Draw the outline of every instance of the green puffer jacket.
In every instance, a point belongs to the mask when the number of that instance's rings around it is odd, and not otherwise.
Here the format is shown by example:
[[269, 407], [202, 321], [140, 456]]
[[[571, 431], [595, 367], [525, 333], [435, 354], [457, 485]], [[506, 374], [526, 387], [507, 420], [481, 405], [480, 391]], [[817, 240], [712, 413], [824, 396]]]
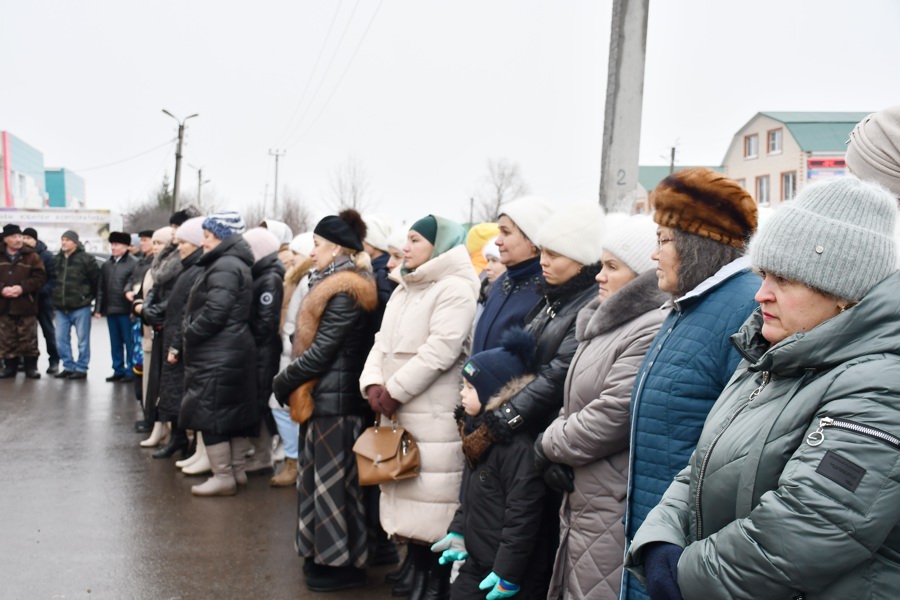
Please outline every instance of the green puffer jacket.
[[626, 567], [643, 578], [642, 548], [657, 540], [686, 547], [678, 565], [678, 584], [685, 599], [751, 598], [780, 599], [896, 599], [900, 590], [900, 361], [900, 273], [895, 273], [876, 285], [860, 303], [806, 333], [796, 334], [770, 348], [761, 335], [762, 318], [758, 310], [732, 339], [745, 358], [706, 420], [696, 451], [640, 528], [626, 557]]
[[53, 292], [53, 304], [56, 309], [65, 312], [70, 312], [90, 305], [96, 296], [100, 273], [100, 269], [94, 257], [85, 251], [83, 245], [79, 243], [75, 251], [68, 257], [61, 250], [55, 258], [55, 265], [57, 282]]

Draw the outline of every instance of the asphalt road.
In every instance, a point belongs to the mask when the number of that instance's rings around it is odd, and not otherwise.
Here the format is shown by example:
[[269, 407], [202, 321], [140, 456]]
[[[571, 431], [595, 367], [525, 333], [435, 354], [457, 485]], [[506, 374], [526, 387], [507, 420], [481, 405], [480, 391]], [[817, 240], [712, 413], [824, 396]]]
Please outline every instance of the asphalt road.
[[[293, 545], [297, 491], [292, 488], [271, 488], [266, 477], [255, 478], [233, 498], [195, 498], [189, 487], [204, 480], [185, 476], [174, 468], [175, 459], [152, 459], [150, 450], [137, 445], [147, 435], [134, 433], [132, 426], [141, 413], [131, 385], [104, 382], [112, 371], [105, 320], [92, 322], [92, 356], [87, 381], [64, 381], [45, 375], [38, 381], [26, 380], [22, 374], [11, 380], [0, 380], [0, 599], [204, 599], [208, 598], [339, 599], [361, 598], [378, 600], [391, 598], [389, 587], [382, 583], [382, 576], [393, 566], [370, 570], [368, 588], [325, 594], [308, 592]], [[46, 355], [39, 362], [42, 373], [47, 368]]]

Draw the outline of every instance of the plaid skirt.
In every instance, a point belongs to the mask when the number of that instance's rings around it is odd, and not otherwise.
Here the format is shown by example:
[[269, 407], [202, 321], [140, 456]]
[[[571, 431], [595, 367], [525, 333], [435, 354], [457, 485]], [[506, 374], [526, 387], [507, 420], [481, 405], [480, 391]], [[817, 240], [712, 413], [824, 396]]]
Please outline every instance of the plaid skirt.
[[299, 456], [298, 499], [298, 526], [296, 534], [296, 549], [301, 558], [313, 557], [316, 564], [332, 566], [352, 566], [363, 569], [366, 565], [368, 549], [366, 519], [363, 494], [358, 482], [356, 459], [351, 447], [363, 431], [363, 418], [356, 416], [317, 417], [310, 420], [303, 429], [303, 445]]

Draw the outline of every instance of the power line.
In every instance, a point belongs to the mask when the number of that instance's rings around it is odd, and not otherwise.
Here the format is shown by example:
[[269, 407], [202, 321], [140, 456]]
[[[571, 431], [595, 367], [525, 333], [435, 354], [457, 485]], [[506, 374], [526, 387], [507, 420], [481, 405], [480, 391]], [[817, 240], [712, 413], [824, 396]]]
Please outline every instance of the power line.
[[344, 40], [358, 8], [360, 0], [356, 0], [355, 4], [332, 54], [328, 64], [322, 77], [319, 81], [311, 99], [308, 103], [296, 125], [287, 136], [288, 140], [296, 134], [300, 129], [304, 119], [308, 113], [318, 96], [330, 72], [331, 68]]
[[150, 153], [163, 147], [169, 145], [178, 138], [174, 138], [140, 153], [117, 161], [102, 165], [87, 168], [71, 169], [76, 172], [83, 172], [101, 169], [120, 164], [134, 159]]
[[340, 86], [345, 76], [354, 62], [358, 52], [366, 38], [369, 31], [381, 7], [383, 0], [380, 0], [366, 27], [344, 70], [322, 108], [317, 114], [309, 126], [294, 143], [287, 147], [292, 148], [305, 138], [315, 125], [328, 106], [335, 93]]
[[294, 119], [308, 93], [314, 76], [317, 70], [329, 40], [335, 23], [343, 3], [343, 0], [340, 0], [338, 3], [322, 45], [319, 51], [313, 68], [306, 83], [300, 98], [292, 113], [288, 123], [282, 131], [282, 135], [276, 146], [280, 145], [286, 136], [286, 132], [290, 129], [293, 124]]

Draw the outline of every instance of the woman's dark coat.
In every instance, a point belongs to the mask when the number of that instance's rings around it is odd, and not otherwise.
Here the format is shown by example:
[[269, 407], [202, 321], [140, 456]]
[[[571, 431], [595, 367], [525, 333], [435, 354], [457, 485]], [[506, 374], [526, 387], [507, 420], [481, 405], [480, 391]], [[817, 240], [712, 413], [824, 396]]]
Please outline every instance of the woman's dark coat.
[[279, 363], [282, 350], [282, 340], [280, 334], [281, 309], [283, 300], [285, 268], [275, 252], [258, 260], [251, 269], [253, 277], [253, 305], [251, 314], [250, 327], [257, 350], [257, 402], [261, 409], [266, 411], [272, 390], [272, 381], [279, 370]]
[[317, 380], [311, 391], [314, 403], [313, 417], [357, 415], [365, 415], [368, 408], [359, 391], [359, 378], [372, 345], [371, 320], [378, 301], [376, 286], [371, 274], [347, 270], [329, 275], [314, 285], [304, 299], [299, 312], [292, 356], [294, 360], [274, 379], [273, 390], [279, 403], [286, 406], [290, 394], [303, 384]]
[[579, 311], [597, 296], [597, 288], [594, 279], [600, 269], [599, 263], [586, 266], [567, 282], [559, 286], [547, 286], [544, 297], [526, 318], [526, 329], [537, 339], [537, 359], [540, 366], [538, 377], [515, 395], [500, 408], [500, 413], [513, 429], [524, 426], [534, 435], [543, 431], [556, 417], [563, 404], [564, 384], [570, 364], [578, 347], [575, 329], [575, 320]]
[[234, 234], [201, 256], [198, 264], [206, 269], [197, 280], [188, 297], [183, 324], [185, 391], [181, 407], [179, 423], [180, 427], [223, 435], [232, 434], [254, 426], [259, 418], [256, 396], [256, 351], [251, 339], [249, 324], [252, 300], [252, 251], [242, 236]]
[[[182, 261], [182, 271], [176, 280], [167, 300], [164, 312], [162, 361], [162, 372], [159, 393], [158, 411], [165, 416], [177, 416], [180, 410], [185, 384], [182, 333], [184, 313], [189, 294], [191, 289], [205, 269], [197, 263], [203, 253], [200, 248]], [[174, 364], [169, 364], [165, 357], [174, 350], [179, 360]]]

